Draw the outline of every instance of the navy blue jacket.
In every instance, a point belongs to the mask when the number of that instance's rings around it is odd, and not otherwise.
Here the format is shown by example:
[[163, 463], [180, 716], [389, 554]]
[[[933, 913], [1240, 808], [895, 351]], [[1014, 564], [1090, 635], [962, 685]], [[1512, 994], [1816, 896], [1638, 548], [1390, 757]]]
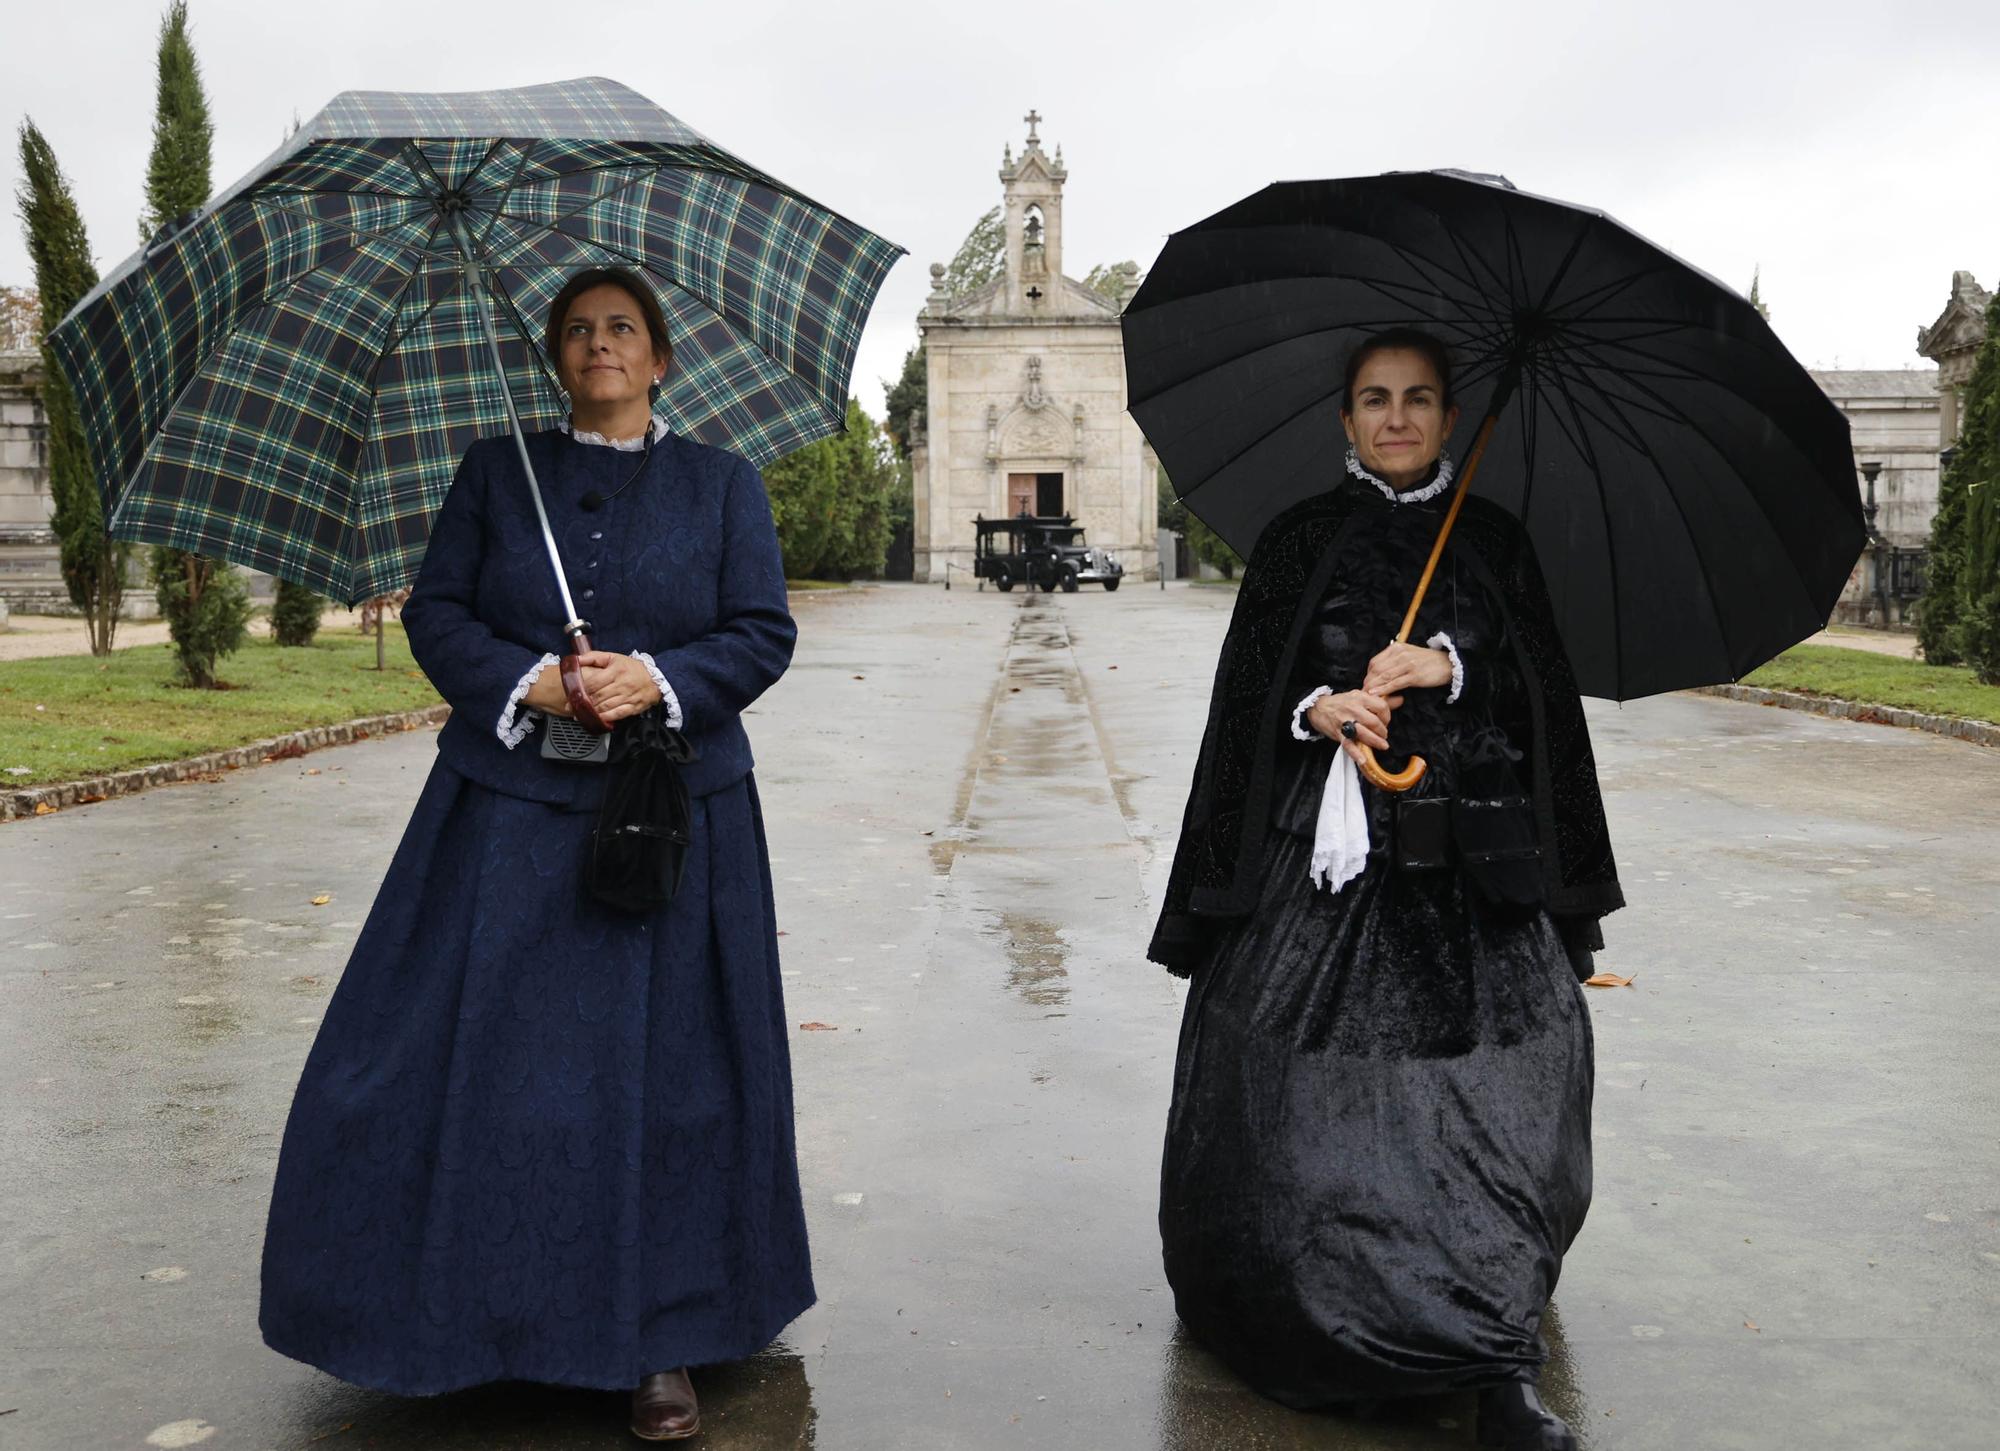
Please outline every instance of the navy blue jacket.
[[[692, 795], [707, 794], [743, 779], [754, 763], [740, 713], [781, 677], [791, 658], [797, 630], [788, 612], [783, 567], [767, 496], [756, 468], [735, 454], [669, 435], [656, 443], [641, 475], [595, 512], [578, 502], [592, 489], [608, 496], [639, 467], [640, 455], [576, 442], [559, 430], [531, 434], [526, 440], [577, 605], [598, 650], [650, 653], [681, 705], [685, 731], [700, 758], [683, 772]], [[563, 610], [512, 437], [479, 439], [466, 452], [437, 519], [403, 619], [414, 657], [453, 710], [439, 737], [439, 754], [458, 773], [502, 793], [586, 810], [598, 800], [604, 768], [543, 759], [538, 729], [510, 750], [496, 729], [513, 691], [545, 653], [563, 654]]]

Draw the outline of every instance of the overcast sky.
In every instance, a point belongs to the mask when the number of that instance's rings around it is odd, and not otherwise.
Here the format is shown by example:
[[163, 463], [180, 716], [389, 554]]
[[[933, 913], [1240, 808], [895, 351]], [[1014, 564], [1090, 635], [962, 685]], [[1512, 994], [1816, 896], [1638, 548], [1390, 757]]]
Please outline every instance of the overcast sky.
[[[2000, 190], [1992, 171], [2000, 121], [2000, 7], [1991, 0], [1729, 0], [1658, 5], [1404, 0], [1398, 4], [1066, 0], [1014, 6], [895, 0], [530, 4], [514, 0], [191, 0], [196, 42], [216, 116], [215, 181], [231, 182], [341, 89], [476, 90], [601, 73], [629, 85], [760, 167], [910, 249], [881, 294], [856, 367], [855, 390], [873, 414], [911, 342], [930, 262], [947, 260], [973, 221], [998, 200], [1001, 145], [1021, 140], [1030, 106], [1067, 158], [1066, 271], [1130, 257], [1147, 266], [1167, 235], [1273, 180], [1448, 166], [1504, 173], [1525, 189], [1598, 207], [1742, 290], [1758, 265], [1775, 329], [1804, 363], [1829, 367], [1915, 367], [1914, 332], [1942, 310], [1954, 268], [2000, 281]], [[152, 117], [156, 2], [42, 3], [11, 8], [0, 58], [0, 105], [11, 128], [30, 114], [49, 138], [75, 186], [101, 267], [133, 250]], [[0, 284], [33, 280], [12, 208], [0, 233]], [[20, 180], [11, 130], [0, 168], [9, 199]]]

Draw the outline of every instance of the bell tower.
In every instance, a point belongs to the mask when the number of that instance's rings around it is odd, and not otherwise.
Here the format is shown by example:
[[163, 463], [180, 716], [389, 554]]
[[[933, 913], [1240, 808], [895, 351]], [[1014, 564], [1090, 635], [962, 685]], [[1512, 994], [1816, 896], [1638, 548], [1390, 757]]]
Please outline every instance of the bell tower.
[[1058, 311], [1062, 285], [1062, 193], [1067, 174], [1059, 145], [1052, 160], [1044, 151], [1037, 130], [1043, 118], [1033, 109], [1024, 118], [1030, 130], [1018, 162], [1008, 144], [999, 174], [1004, 190], [1003, 213], [1006, 253], [1006, 311], [1018, 316]]

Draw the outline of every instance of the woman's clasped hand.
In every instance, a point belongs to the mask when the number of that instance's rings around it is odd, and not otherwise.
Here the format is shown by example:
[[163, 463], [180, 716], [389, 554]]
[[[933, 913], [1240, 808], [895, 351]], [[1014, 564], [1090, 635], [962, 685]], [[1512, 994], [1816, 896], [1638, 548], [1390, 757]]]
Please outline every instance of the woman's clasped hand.
[[[1320, 697], [1305, 714], [1308, 727], [1341, 744], [1343, 750], [1359, 762], [1362, 746], [1386, 751], [1391, 714], [1404, 703], [1403, 690], [1449, 686], [1452, 676], [1450, 656], [1443, 650], [1393, 642], [1370, 660], [1362, 688]], [[1354, 740], [1343, 739], [1341, 727], [1349, 719], [1355, 722]]]
[[[605, 722], [613, 722], [644, 712], [662, 699], [659, 688], [643, 663], [635, 657], [594, 650], [580, 655], [585, 691]], [[531, 709], [568, 718], [574, 714], [557, 668], [545, 667], [528, 689], [523, 702]]]

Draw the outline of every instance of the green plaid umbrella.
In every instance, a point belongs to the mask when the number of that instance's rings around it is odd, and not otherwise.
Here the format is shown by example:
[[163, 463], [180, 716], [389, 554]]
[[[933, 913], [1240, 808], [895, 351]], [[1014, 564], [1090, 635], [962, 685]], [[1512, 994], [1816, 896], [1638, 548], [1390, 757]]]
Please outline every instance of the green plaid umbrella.
[[675, 343], [675, 364], [656, 410], [677, 433], [741, 453], [759, 464], [842, 429], [852, 363], [865, 317], [899, 248], [759, 172], [621, 84], [594, 78], [506, 91], [452, 94], [343, 92], [252, 173], [130, 257], [60, 323], [51, 338], [58, 365], [75, 389], [113, 534], [235, 559], [350, 603], [404, 587], [414, 576], [458, 458], [473, 439], [507, 430], [516, 407], [530, 428], [551, 426], [567, 408], [539, 341], [541, 317], [569, 275], [594, 266], [629, 266], [654, 282]]

